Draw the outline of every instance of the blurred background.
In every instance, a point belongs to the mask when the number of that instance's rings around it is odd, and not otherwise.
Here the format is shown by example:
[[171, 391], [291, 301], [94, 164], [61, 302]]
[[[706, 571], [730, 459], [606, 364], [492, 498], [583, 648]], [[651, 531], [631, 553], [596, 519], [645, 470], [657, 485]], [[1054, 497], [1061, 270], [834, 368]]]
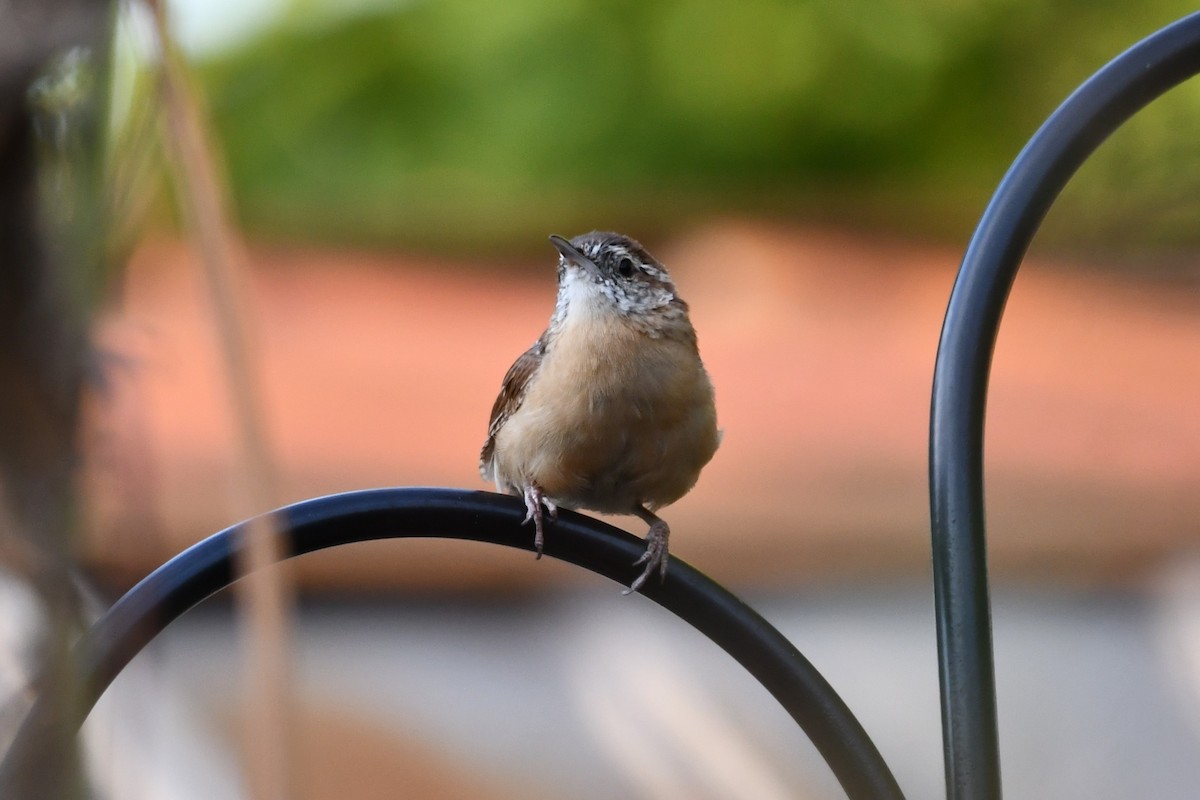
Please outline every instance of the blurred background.
[[[30, 665], [59, 652], [73, 629], [183, 547], [254, 513], [316, 495], [389, 484], [485, 487], [476, 468], [490, 408], [506, 368], [541, 332], [554, 305], [556, 255], [545, 237], [611, 229], [634, 235], [667, 265], [689, 304], [716, 391], [724, 444], [692, 493], [663, 513], [673, 527], [672, 552], [740, 594], [792, 639], [848, 700], [911, 798], [943, 794], [926, 480], [929, 393], [941, 319], [963, 247], [1003, 172], [1040, 123], [1081, 81], [1130, 44], [1192, 10], [1186, 3], [873, 2], [516, 0], [490, 8], [459, 0], [173, 0], [164, 4], [12, 3], [1, 15], [6, 280], [4, 452], [5, 682], [12, 694], [0, 726], [18, 719]], [[411, 541], [349, 546], [298, 559], [270, 587], [210, 601], [174, 625], [118, 679], [88, 724], [83, 770], [101, 798], [710, 798], [840, 797], [836, 782], [783, 710], [723, 652], [647, 602], [578, 569], [475, 543]], [[1200, 359], [1200, 146], [1200, 84], [1191, 81], [1158, 100], [1096, 151], [1053, 208], [1013, 289], [997, 349], [988, 409], [987, 496], [1004, 781], [1012, 797], [1191, 798], [1200, 782]], [[284, 607], [286, 631], [265, 632], [237, 599]], [[250, 701], [257, 676], [275, 680], [274, 711]], [[253, 777], [256, 761], [282, 763], [275, 778]], [[638, 521], [609, 520], [642, 536]]]

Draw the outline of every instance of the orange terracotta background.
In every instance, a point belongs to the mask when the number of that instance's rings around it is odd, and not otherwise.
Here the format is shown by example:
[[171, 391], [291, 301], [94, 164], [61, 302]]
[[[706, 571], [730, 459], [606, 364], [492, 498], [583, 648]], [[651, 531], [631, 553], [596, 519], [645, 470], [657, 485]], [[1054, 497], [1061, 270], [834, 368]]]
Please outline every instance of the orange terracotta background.
[[[648, 246], [671, 268], [699, 331], [701, 350], [716, 386], [724, 443], [692, 493], [664, 513], [675, 531], [672, 552], [723, 582], [772, 585], [878, 574], [923, 574], [928, 571], [927, 427], [930, 384], [941, 319], [961, 252], [815, 229], [726, 220]], [[1200, 538], [1200, 321], [1193, 292], [1126, 273], [1119, 277], [1033, 257], [1021, 272], [1008, 305], [995, 359], [986, 443], [990, 548], [995, 567], [1006, 574], [1092, 580], [1129, 579]], [[398, 254], [250, 247], [245, 258], [258, 373], [280, 479], [279, 502], [380, 485], [443, 485], [486, 489], [475, 468], [491, 403], [508, 364], [540, 333], [553, 306], [555, 256], [548, 244], [544, 257], [516, 269]], [[109, 377], [89, 400], [86, 555], [93, 565], [126, 583], [185, 547], [240, 518], [228, 391], [198, 260], [181, 242], [154, 239], [137, 250], [118, 296], [97, 329]], [[301, 559], [300, 574], [311, 585], [327, 587], [519, 587], [582, 580], [575, 571], [516, 552], [459, 542], [413, 541], [354, 546]], [[616, 523], [641, 535], [637, 520], [617, 517]]]

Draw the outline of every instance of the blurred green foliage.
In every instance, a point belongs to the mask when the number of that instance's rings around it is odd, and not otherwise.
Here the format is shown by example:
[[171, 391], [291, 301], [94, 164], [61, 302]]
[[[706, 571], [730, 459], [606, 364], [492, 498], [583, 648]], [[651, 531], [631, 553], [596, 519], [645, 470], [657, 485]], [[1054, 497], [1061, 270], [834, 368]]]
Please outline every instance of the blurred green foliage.
[[[1191, 9], [1173, 0], [1036, 3], [1025, 0], [841, 0], [837, 2], [766, 0], [511, 0], [491, 5], [462, 0], [431, 0], [332, 18], [303, 5], [269, 33], [203, 64], [201, 71], [244, 224], [259, 235], [380, 243], [402, 242], [473, 249], [540, 243], [547, 232], [618, 226], [645, 233], [714, 213], [755, 213], [910, 231], [916, 235], [965, 237], [1005, 168], [1037, 126], [1076, 85], [1120, 50]], [[1195, 240], [1199, 166], [1200, 88], [1188, 85], [1151, 108], [1104, 148], [1053, 214], [1055, 235], [1101, 241], [1108, 234], [1170, 242]]]

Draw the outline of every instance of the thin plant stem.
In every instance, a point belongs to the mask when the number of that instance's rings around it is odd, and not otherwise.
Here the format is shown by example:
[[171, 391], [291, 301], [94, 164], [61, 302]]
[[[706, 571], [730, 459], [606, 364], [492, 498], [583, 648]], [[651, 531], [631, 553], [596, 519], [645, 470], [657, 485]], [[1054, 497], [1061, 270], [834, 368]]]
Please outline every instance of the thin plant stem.
[[256, 515], [277, 505], [275, 470], [264, 425], [264, 414], [251, 352], [244, 292], [239, 280], [242, 262], [239, 240], [228, 217], [215, 159], [204, 131], [199, 104], [171, 35], [162, 1], [151, 0], [161, 53], [161, 89], [168, 135], [167, 150], [176, 181], [179, 202], [202, 261], [231, 390], [242, 477], [239, 516], [256, 518], [247, 528], [239, 571], [244, 576], [241, 603], [245, 652], [244, 756], [251, 796], [257, 800], [290, 800], [290, 638], [289, 613], [293, 590], [288, 575], [280, 563], [284, 554], [280, 531], [274, 518]]

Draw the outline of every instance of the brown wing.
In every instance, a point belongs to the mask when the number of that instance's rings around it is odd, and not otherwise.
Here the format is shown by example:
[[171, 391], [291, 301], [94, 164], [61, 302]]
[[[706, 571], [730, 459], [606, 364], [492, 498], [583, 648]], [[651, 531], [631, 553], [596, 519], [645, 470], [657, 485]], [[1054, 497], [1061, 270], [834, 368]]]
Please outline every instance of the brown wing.
[[487, 437], [481, 450], [479, 467], [481, 476], [486, 480], [494, 480], [492, 462], [495, 444], [495, 437], [510, 416], [515, 413], [523, 401], [529, 381], [540, 363], [545, 351], [545, 333], [535, 343], [514, 362], [505, 375], [501, 388], [491, 411]]

